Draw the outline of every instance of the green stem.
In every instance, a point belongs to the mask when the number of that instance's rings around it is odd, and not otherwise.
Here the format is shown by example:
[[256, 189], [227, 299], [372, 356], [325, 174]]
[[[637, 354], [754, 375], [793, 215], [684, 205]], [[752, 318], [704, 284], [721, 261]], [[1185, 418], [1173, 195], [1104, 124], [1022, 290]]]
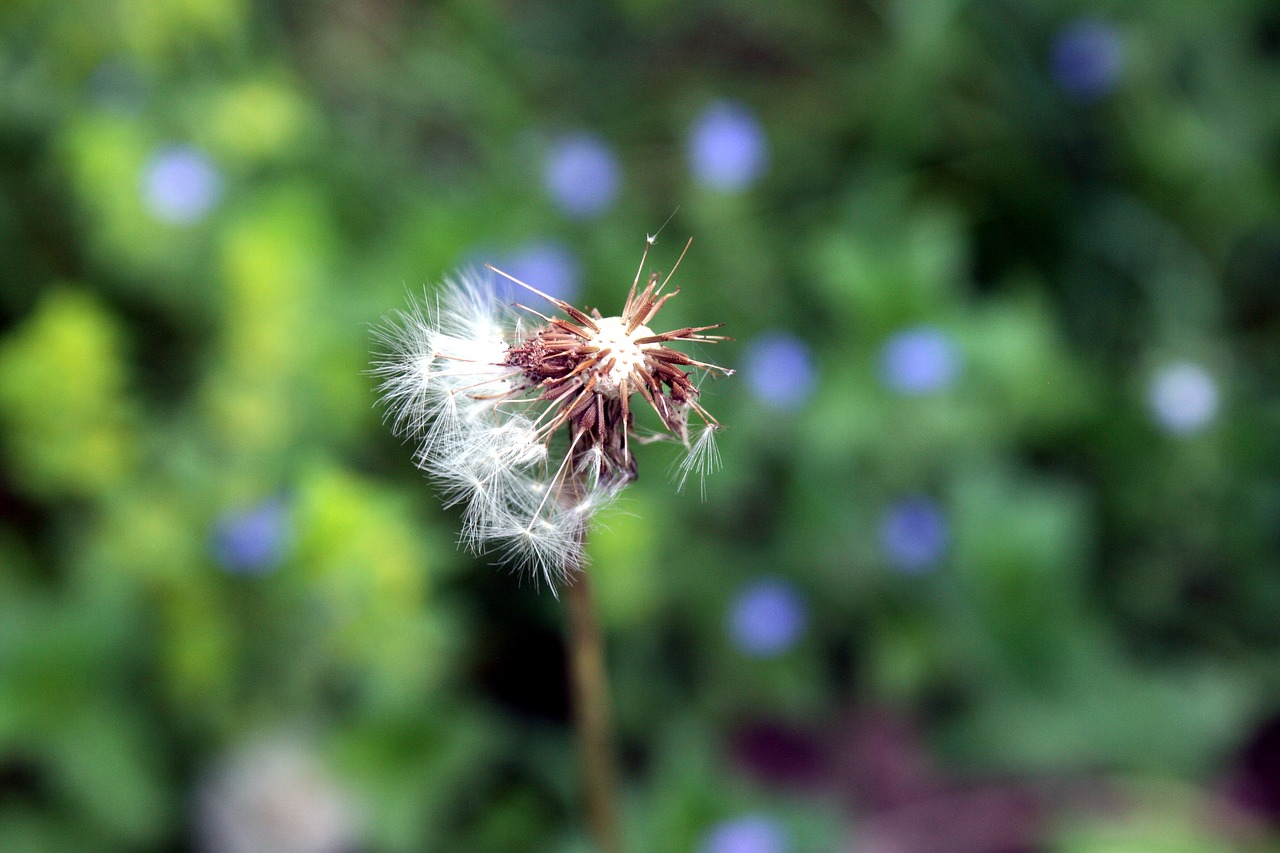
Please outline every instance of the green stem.
[[621, 853], [616, 801], [617, 776], [612, 731], [612, 715], [605, 664], [604, 644], [587, 573], [579, 570], [571, 573], [566, 588], [568, 669], [581, 754], [582, 790], [587, 820], [598, 851], [602, 853]]

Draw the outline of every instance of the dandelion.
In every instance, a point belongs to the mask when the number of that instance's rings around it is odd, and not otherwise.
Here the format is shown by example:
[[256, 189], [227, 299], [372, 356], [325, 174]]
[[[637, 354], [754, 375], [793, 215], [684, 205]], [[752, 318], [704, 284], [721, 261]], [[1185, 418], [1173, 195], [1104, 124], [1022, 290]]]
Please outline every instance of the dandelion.
[[[584, 564], [583, 537], [589, 520], [637, 476], [634, 445], [663, 438], [678, 440], [690, 455], [679, 468], [682, 482], [693, 473], [703, 476], [717, 465], [714, 435], [721, 426], [699, 402], [699, 378], [710, 373], [733, 373], [667, 346], [677, 342], [716, 342], [725, 338], [706, 333], [720, 325], [688, 326], [658, 333], [649, 324], [679, 289], [664, 292], [671, 278], [653, 274], [639, 286], [652, 236], [620, 314], [610, 317], [586, 312], [490, 266], [491, 270], [550, 303], [563, 316], [552, 316], [525, 305], [503, 303], [477, 274], [466, 274], [447, 284], [433, 307], [418, 305], [397, 314], [380, 335], [387, 351], [376, 367], [390, 423], [399, 434], [419, 440], [415, 462], [438, 481], [447, 503], [463, 505], [461, 541], [476, 553], [495, 552], [507, 560], [526, 564], [553, 586]], [[641, 405], [654, 411], [663, 431], [644, 435], [635, 426], [635, 409]]]
[[[668, 344], [726, 340], [707, 333], [719, 324], [655, 332], [650, 324], [679, 288], [664, 292], [672, 277], [651, 274], [643, 288], [639, 284], [654, 237], [650, 237], [620, 314], [606, 318], [597, 311], [585, 312], [490, 265], [489, 270], [547, 301], [560, 314], [554, 317], [522, 304], [507, 304], [481, 273], [467, 273], [448, 283], [432, 306], [417, 304], [395, 316], [378, 334], [386, 351], [376, 362], [388, 419], [396, 432], [419, 441], [414, 462], [438, 480], [446, 502], [463, 506], [461, 541], [476, 553], [495, 552], [507, 560], [529, 566], [555, 590], [555, 581], [567, 581], [566, 653], [582, 752], [584, 804], [597, 849], [609, 853], [620, 850], [616, 803], [616, 777], [602, 636], [583, 566], [583, 544], [589, 521], [638, 475], [633, 445], [666, 437], [682, 444], [689, 456], [678, 468], [681, 484], [693, 473], [703, 476], [719, 464], [713, 438], [720, 425], [698, 402], [702, 377], [733, 372], [671, 348]], [[636, 429], [635, 409], [647, 406], [656, 415], [662, 431], [645, 434]]]

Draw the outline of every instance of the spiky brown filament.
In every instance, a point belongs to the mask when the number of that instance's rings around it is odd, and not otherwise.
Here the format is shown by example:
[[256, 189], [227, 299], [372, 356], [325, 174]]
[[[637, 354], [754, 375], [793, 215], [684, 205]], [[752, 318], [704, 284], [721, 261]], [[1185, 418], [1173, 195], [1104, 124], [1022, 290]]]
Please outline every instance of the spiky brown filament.
[[692, 326], [655, 334], [647, 325], [680, 289], [662, 293], [668, 281], [653, 273], [642, 290], [637, 273], [619, 317], [602, 317], [598, 311], [585, 312], [494, 269], [498, 273], [550, 302], [572, 320], [546, 316], [532, 309], [526, 309], [545, 324], [509, 347], [505, 363], [523, 374], [529, 387], [557, 410], [545, 431], [548, 436], [563, 424], [569, 424], [575, 471], [583, 464], [595, 464], [595, 473], [604, 483], [619, 484], [635, 478], [637, 465], [630, 451], [629, 434], [635, 426], [630, 396], [638, 392], [674, 437], [687, 442], [688, 417], [691, 410], [713, 427], [716, 423], [696, 401], [699, 391], [686, 367], [729, 374], [733, 372], [665, 346], [675, 341], [712, 342], [727, 340], [723, 336], [702, 334], [720, 325]]

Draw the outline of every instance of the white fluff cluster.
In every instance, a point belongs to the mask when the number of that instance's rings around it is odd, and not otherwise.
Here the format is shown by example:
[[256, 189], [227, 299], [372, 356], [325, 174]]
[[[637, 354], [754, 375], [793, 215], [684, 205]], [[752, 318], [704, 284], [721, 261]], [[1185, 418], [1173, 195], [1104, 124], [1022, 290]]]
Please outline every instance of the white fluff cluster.
[[419, 303], [395, 315], [378, 334], [386, 351], [376, 364], [388, 418], [397, 434], [419, 441], [414, 463], [437, 479], [448, 505], [464, 505], [461, 541], [476, 553], [496, 552], [505, 560], [531, 567], [550, 584], [584, 563], [581, 532], [593, 513], [615, 500], [622, 483], [605, 484], [593, 473], [599, 466], [584, 465], [579, 477], [567, 478], [568, 453], [561, 459], [550, 458], [549, 408], [521, 371], [505, 363], [509, 346], [522, 337], [522, 323], [511, 307], [497, 299], [473, 273], [447, 283], [432, 306]]

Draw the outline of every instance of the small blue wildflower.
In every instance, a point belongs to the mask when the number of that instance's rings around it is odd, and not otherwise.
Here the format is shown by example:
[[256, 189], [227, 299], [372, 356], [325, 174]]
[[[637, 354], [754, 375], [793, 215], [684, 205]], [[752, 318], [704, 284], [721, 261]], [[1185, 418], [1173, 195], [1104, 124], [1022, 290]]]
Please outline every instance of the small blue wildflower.
[[212, 535], [211, 548], [218, 563], [227, 571], [236, 574], [263, 574], [277, 566], [283, 556], [289, 531], [287, 512], [280, 500], [270, 500], [251, 508], [225, 514], [216, 524]]
[[786, 829], [778, 820], [765, 815], [751, 814], [717, 824], [706, 835], [699, 849], [700, 853], [787, 853], [791, 846]]
[[786, 332], [774, 331], [759, 336], [747, 345], [740, 374], [746, 379], [748, 389], [761, 401], [777, 409], [792, 410], [804, 404], [813, 393], [817, 379], [811, 349], [804, 341]]
[[908, 497], [893, 503], [882, 515], [880, 525], [880, 540], [886, 559], [900, 570], [909, 573], [919, 573], [933, 566], [945, 553], [950, 538], [946, 517], [935, 502], [925, 497]]
[[475, 279], [480, 282], [499, 300], [506, 303], [519, 302], [531, 305], [532, 294], [509, 279], [487, 268], [491, 266], [552, 296], [572, 302], [581, 288], [581, 264], [572, 250], [558, 241], [538, 240], [521, 245], [513, 250], [501, 251], [486, 247], [480, 247], [468, 252], [462, 267], [473, 271]]
[[1123, 62], [1122, 41], [1119, 33], [1111, 23], [1095, 19], [1080, 19], [1063, 27], [1053, 41], [1051, 59], [1052, 73], [1059, 85], [1072, 96], [1085, 101], [1097, 100], [1112, 91], [1120, 80]]
[[[581, 265], [575, 254], [563, 243], [552, 241], [539, 241], [527, 244], [505, 258], [502, 265], [494, 264], [512, 276], [552, 296], [568, 302], [576, 301], [581, 283]], [[522, 300], [526, 293], [521, 289]]]
[[568, 216], [579, 219], [592, 218], [606, 212], [616, 199], [621, 181], [621, 168], [613, 152], [603, 140], [593, 134], [577, 133], [556, 139], [547, 153], [544, 170], [544, 185], [556, 205]]
[[767, 167], [768, 155], [767, 143], [762, 126], [752, 111], [741, 103], [723, 100], [712, 103], [695, 118], [690, 129], [687, 152], [690, 169], [696, 180], [716, 190], [727, 192], [741, 191], [755, 182]]
[[881, 379], [888, 388], [904, 395], [923, 395], [943, 390], [953, 383], [960, 370], [960, 355], [951, 337], [937, 327], [920, 326], [897, 332], [885, 344], [880, 355]]
[[777, 579], [766, 578], [753, 582], [741, 590], [731, 605], [727, 625], [731, 640], [743, 653], [756, 657], [774, 657], [787, 651], [803, 636], [807, 623], [806, 605], [800, 594], [790, 583]]
[[168, 224], [177, 225], [193, 224], [207, 215], [221, 197], [223, 186], [221, 173], [204, 152], [196, 148], [185, 146], [166, 146], [155, 152], [145, 164], [142, 177], [142, 195], [147, 210], [157, 219]]
[[1160, 369], [1152, 379], [1148, 393], [1148, 403], [1155, 422], [1169, 433], [1182, 436], [1199, 432], [1213, 422], [1219, 407], [1219, 389], [1214, 377], [1201, 365], [1190, 362], [1175, 362]]

